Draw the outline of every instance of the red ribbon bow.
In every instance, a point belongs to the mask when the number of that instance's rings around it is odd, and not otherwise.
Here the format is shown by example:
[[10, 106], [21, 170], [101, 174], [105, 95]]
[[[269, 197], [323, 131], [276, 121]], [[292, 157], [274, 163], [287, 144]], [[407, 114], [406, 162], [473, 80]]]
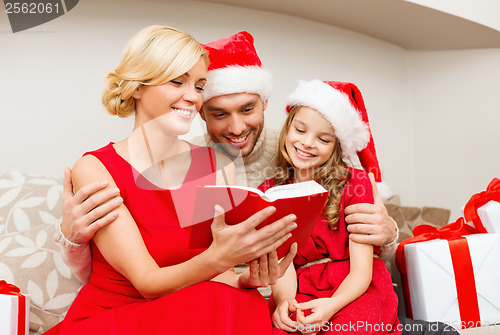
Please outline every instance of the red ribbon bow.
[[405, 295], [405, 306], [408, 316], [413, 318], [409, 288], [407, 279], [406, 262], [404, 252], [404, 245], [437, 239], [447, 240], [449, 244], [455, 278], [461, 320], [464, 325], [479, 326], [480, 319], [474, 274], [467, 240], [462, 236], [481, 232], [479, 230], [466, 224], [464, 218], [460, 218], [456, 221], [446, 225], [439, 229], [430, 225], [422, 225], [416, 226], [413, 230], [414, 237], [406, 239], [399, 244], [396, 253], [396, 264], [403, 278], [403, 288]]
[[10, 284], [3, 280], [1, 280], [0, 283], [0, 294], [19, 293], [20, 293], [20, 289], [16, 286], [12, 284]]
[[24, 295], [20, 294], [20, 290], [16, 285], [10, 284], [3, 280], [0, 280], [0, 294], [17, 296], [19, 300], [18, 311], [18, 335], [25, 335], [26, 307], [26, 301]]
[[487, 232], [478, 215], [477, 212], [478, 209], [491, 200], [495, 201], [500, 202], [500, 179], [494, 178], [488, 185], [486, 190], [476, 194], [472, 196], [465, 206], [464, 211], [464, 216], [466, 221], [468, 222], [472, 221], [479, 232], [483, 233]]

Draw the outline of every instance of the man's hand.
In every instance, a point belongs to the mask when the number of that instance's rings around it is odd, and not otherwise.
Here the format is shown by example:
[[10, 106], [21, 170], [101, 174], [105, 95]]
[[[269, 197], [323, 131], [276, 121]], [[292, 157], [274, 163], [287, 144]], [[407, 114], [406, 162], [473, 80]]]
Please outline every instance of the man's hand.
[[265, 287], [269, 285], [274, 285], [278, 279], [282, 277], [293, 260], [297, 251], [297, 244], [293, 243], [287, 255], [280, 261], [278, 259], [276, 250], [262, 256], [261, 257], [250, 262], [248, 270], [242, 273], [239, 277], [238, 283], [240, 288], [250, 288]]
[[119, 189], [105, 189], [108, 185], [107, 181], [98, 182], [87, 185], [83, 187], [75, 194], [73, 194], [73, 186], [71, 178], [71, 169], [66, 168], [63, 184], [63, 192], [62, 196], [63, 202], [63, 218], [61, 224], [61, 230], [65, 237], [70, 241], [77, 244], [88, 243], [98, 230], [115, 220], [118, 214], [114, 210], [122, 204], [123, 200], [119, 195]]
[[345, 212], [346, 216], [345, 220], [348, 225], [347, 229], [350, 234], [350, 239], [355, 242], [359, 243], [370, 244], [377, 246], [382, 246], [393, 242], [397, 234], [397, 229], [394, 220], [389, 216], [384, 204], [382, 198], [378, 192], [373, 174], [369, 172], [369, 177], [372, 184], [374, 200], [374, 204], [362, 203], [351, 205], [345, 208]]

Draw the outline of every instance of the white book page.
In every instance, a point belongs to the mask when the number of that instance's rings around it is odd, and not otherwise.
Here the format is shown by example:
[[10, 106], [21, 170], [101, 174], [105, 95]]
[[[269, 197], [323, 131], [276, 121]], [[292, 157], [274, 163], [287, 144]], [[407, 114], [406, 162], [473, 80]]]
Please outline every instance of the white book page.
[[229, 186], [213, 185], [206, 185], [203, 187], [210, 188], [223, 188], [228, 187], [238, 189], [246, 190], [250, 192], [256, 193], [261, 196], [265, 196], [264, 192], [261, 191], [261, 190], [247, 186], [239, 186], [233, 185]]
[[298, 197], [326, 192], [326, 191], [321, 185], [316, 182], [311, 180], [311, 181], [276, 186], [267, 190], [264, 195], [270, 200], [268, 201], [273, 201], [277, 199]]

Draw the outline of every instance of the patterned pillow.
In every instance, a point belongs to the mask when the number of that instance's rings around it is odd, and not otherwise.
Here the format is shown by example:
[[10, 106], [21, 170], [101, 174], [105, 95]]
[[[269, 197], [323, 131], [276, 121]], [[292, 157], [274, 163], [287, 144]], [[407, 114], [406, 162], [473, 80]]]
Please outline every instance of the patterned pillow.
[[31, 301], [30, 324], [30, 332], [40, 334], [53, 326], [63, 318], [81, 286], [62, 259], [59, 247], [53, 240], [57, 222], [62, 216], [62, 182], [60, 178], [30, 175], [17, 172], [0, 172], [0, 278], [19, 287], [22, 293], [30, 296]]

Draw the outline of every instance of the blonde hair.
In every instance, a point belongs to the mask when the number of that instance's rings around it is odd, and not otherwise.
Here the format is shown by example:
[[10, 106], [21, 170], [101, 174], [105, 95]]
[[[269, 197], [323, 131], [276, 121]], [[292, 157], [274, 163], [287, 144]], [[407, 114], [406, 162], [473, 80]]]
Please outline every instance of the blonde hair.
[[188, 34], [171, 27], [153, 25], [144, 28], [137, 33], [128, 41], [123, 50], [121, 63], [117, 68], [109, 72], [105, 79], [105, 87], [102, 96], [102, 102], [110, 114], [125, 118], [135, 111], [135, 100], [132, 96], [135, 90], [142, 85], [161, 85], [187, 72], [201, 59], [208, 63], [208, 53], [197, 41]]
[[[340, 142], [336, 140], [333, 152], [327, 161], [318, 168], [314, 175], [314, 180], [323, 186], [326, 190], [330, 191], [327, 202], [323, 209], [323, 214], [328, 221], [329, 228], [332, 230], [338, 229], [338, 225], [340, 210], [340, 206], [342, 191], [345, 184], [351, 176], [350, 172], [347, 168], [347, 164], [343, 161]], [[275, 185], [281, 185], [285, 184], [295, 176], [295, 171], [285, 146], [286, 139], [293, 120], [297, 112], [303, 106], [294, 106], [290, 111], [285, 122], [279, 136], [277, 163], [277, 172], [274, 178]]]

